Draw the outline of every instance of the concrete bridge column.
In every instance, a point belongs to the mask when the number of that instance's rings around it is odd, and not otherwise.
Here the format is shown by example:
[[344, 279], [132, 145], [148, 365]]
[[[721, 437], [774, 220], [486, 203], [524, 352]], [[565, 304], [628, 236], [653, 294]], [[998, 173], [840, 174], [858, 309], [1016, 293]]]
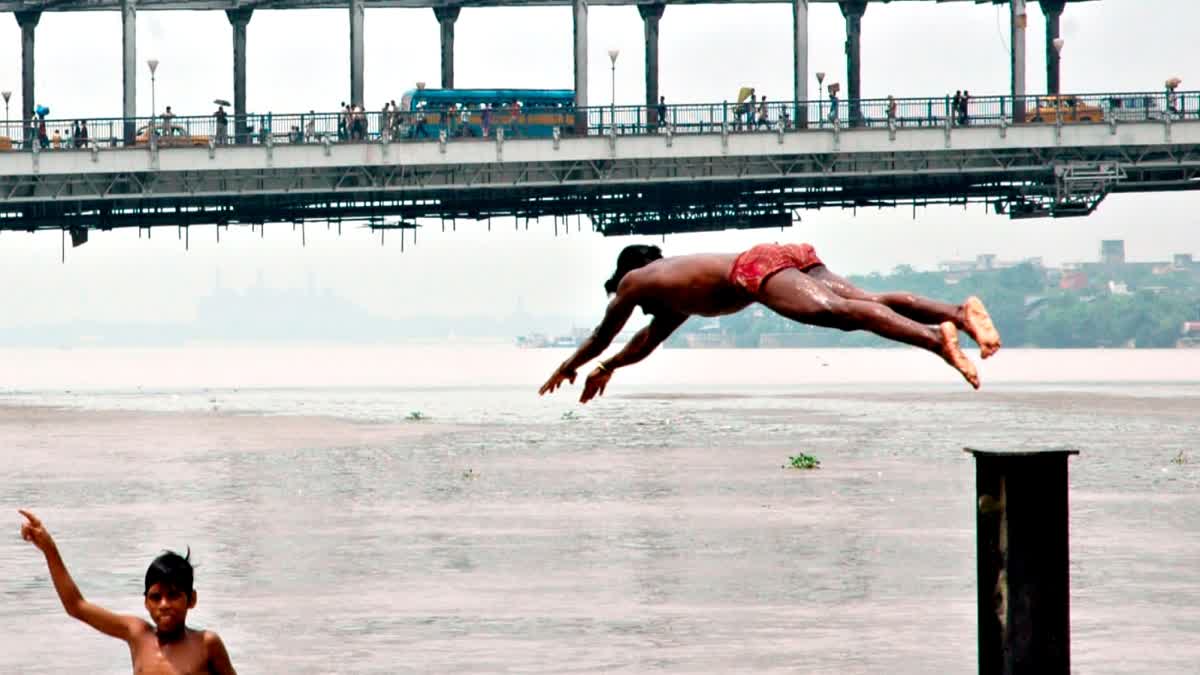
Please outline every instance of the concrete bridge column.
[[1013, 124], [1020, 124], [1025, 122], [1025, 104], [1024, 97], [1026, 93], [1025, 75], [1026, 37], [1027, 18], [1025, 0], [1010, 0], [1011, 20], [1011, 94], [1013, 98]]
[[1045, 16], [1046, 28], [1046, 44], [1045, 48], [1047, 69], [1047, 94], [1060, 94], [1060, 58], [1058, 50], [1054, 46], [1054, 40], [1060, 37], [1060, 19], [1065, 7], [1065, 0], [1040, 0], [1041, 7]]
[[134, 142], [136, 133], [136, 91], [137, 69], [136, 40], [136, 0], [122, 0], [120, 5], [122, 26], [122, 115], [124, 119], [123, 130], [124, 143], [131, 146]]
[[847, 91], [845, 96], [849, 109], [849, 126], [858, 126], [861, 120], [861, 90], [860, 86], [861, 66], [861, 21], [867, 6], [867, 0], [840, 0], [839, 4], [846, 21], [846, 37], [845, 49], [847, 57]]
[[29, 133], [28, 129], [34, 116], [33, 112], [35, 104], [35, 28], [40, 19], [41, 11], [15, 12], [15, 17], [21, 30], [22, 62], [22, 93], [21, 116], [25, 124], [22, 136]]
[[793, 56], [794, 103], [793, 118], [798, 129], [807, 127], [808, 113], [806, 102], [808, 98], [808, 0], [792, 0], [793, 18]]
[[350, 53], [351, 105], [364, 105], [364, 48], [363, 44], [364, 26], [364, 7], [363, 0], [349, 0], [350, 32]]
[[575, 125], [575, 131], [577, 135], [587, 134], [587, 114], [580, 110], [588, 106], [587, 89], [588, 59], [587, 25], [588, 9], [587, 0], [572, 0], [573, 25], [574, 65], [574, 81], [576, 114]]
[[440, 27], [441, 53], [441, 88], [446, 89], [454, 89], [454, 24], [460, 13], [461, 8], [457, 6], [433, 7], [434, 13]]
[[246, 111], [246, 92], [247, 28], [254, 8], [245, 8], [225, 11], [232, 27], [233, 41], [234, 137], [234, 142], [239, 144], [248, 142]]
[[661, 18], [665, 9], [665, 4], [637, 5], [644, 24], [645, 48], [645, 81], [647, 113], [647, 121], [652, 128], [659, 123], [657, 106], [659, 97], [659, 27]]

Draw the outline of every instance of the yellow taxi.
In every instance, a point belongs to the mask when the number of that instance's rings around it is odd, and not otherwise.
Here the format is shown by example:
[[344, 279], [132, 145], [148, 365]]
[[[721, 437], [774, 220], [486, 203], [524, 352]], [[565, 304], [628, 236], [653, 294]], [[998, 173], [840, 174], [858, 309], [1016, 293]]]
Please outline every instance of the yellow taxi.
[[6, 136], [0, 136], [0, 151], [9, 151], [13, 150], [13, 142], [11, 138]]
[[1035, 108], [1026, 112], [1025, 122], [1030, 123], [1040, 122], [1045, 123], [1055, 123], [1058, 118], [1064, 123], [1085, 123], [1102, 122], [1104, 118], [1104, 112], [1100, 107], [1080, 100], [1073, 96], [1050, 96], [1040, 97]]
[[[164, 126], [159, 124], [155, 129], [158, 147], [207, 147], [210, 138], [206, 135], [191, 135], [184, 127], [176, 125]], [[149, 126], [139, 128], [135, 141], [135, 145], [144, 146], [149, 144]]]

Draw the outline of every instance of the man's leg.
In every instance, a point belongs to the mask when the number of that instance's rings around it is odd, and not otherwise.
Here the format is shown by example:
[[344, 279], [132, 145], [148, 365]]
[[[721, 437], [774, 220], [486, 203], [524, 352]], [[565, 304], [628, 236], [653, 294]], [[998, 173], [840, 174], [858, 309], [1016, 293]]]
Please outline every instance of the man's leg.
[[965, 331], [980, 347], [982, 358], [988, 358], [1000, 348], [1001, 340], [982, 302], [977, 297], [971, 297], [962, 305], [957, 306], [906, 292], [872, 293], [859, 288], [830, 270], [824, 264], [807, 270], [807, 274], [823, 283], [837, 295], [843, 298], [875, 302], [885, 305], [901, 315], [921, 323], [935, 325], [947, 321], [953, 322], [957, 328]]
[[866, 330], [886, 338], [922, 348], [940, 356], [949, 364], [958, 370], [973, 387], [979, 388], [979, 380], [975, 367], [959, 348], [955, 324], [949, 320], [934, 328], [902, 316], [882, 303], [842, 297], [834, 293], [824, 284], [805, 273], [790, 267], [775, 273], [759, 288], [758, 301], [785, 317], [801, 323], [849, 331]]

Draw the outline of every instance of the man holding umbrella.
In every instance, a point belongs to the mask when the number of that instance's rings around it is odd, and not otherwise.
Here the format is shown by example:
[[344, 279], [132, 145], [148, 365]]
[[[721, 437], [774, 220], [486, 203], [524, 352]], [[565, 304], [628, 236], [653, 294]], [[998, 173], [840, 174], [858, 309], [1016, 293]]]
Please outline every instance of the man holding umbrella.
[[216, 144], [226, 144], [228, 137], [228, 118], [227, 114], [224, 110], [224, 106], [230, 105], [230, 103], [222, 99], [217, 99], [213, 102], [219, 106], [214, 115], [216, 122]]

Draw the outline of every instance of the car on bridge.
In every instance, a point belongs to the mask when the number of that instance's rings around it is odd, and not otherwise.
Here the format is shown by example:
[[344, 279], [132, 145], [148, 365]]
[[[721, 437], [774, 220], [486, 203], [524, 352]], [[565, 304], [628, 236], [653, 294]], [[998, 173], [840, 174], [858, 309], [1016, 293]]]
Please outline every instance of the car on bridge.
[[[164, 126], [160, 125], [155, 130], [157, 137], [157, 146], [162, 147], [208, 147], [209, 137], [205, 135], [192, 135], [184, 127], [177, 125]], [[149, 144], [149, 126], [138, 128], [135, 145], [144, 146]]]
[[13, 150], [14, 146], [13, 142], [11, 138], [7, 136], [0, 136], [0, 151], [9, 151]]
[[1032, 123], [1038, 122], [1047, 123], [1054, 123], [1059, 120], [1064, 123], [1095, 123], [1102, 122], [1105, 118], [1103, 109], [1096, 105], [1079, 99], [1075, 96], [1067, 95], [1063, 96], [1056, 95], [1039, 97], [1035, 108], [1026, 112], [1025, 123]]
[[[1167, 116], [1164, 95], [1126, 95], [1124, 96], [1114, 96], [1107, 99], [1102, 103], [1107, 118], [1122, 121], [1143, 121], [1152, 120], [1161, 121]], [[1173, 111], [1170, 116], [1176, 119], [1180, 117], [1179, 113]]]

